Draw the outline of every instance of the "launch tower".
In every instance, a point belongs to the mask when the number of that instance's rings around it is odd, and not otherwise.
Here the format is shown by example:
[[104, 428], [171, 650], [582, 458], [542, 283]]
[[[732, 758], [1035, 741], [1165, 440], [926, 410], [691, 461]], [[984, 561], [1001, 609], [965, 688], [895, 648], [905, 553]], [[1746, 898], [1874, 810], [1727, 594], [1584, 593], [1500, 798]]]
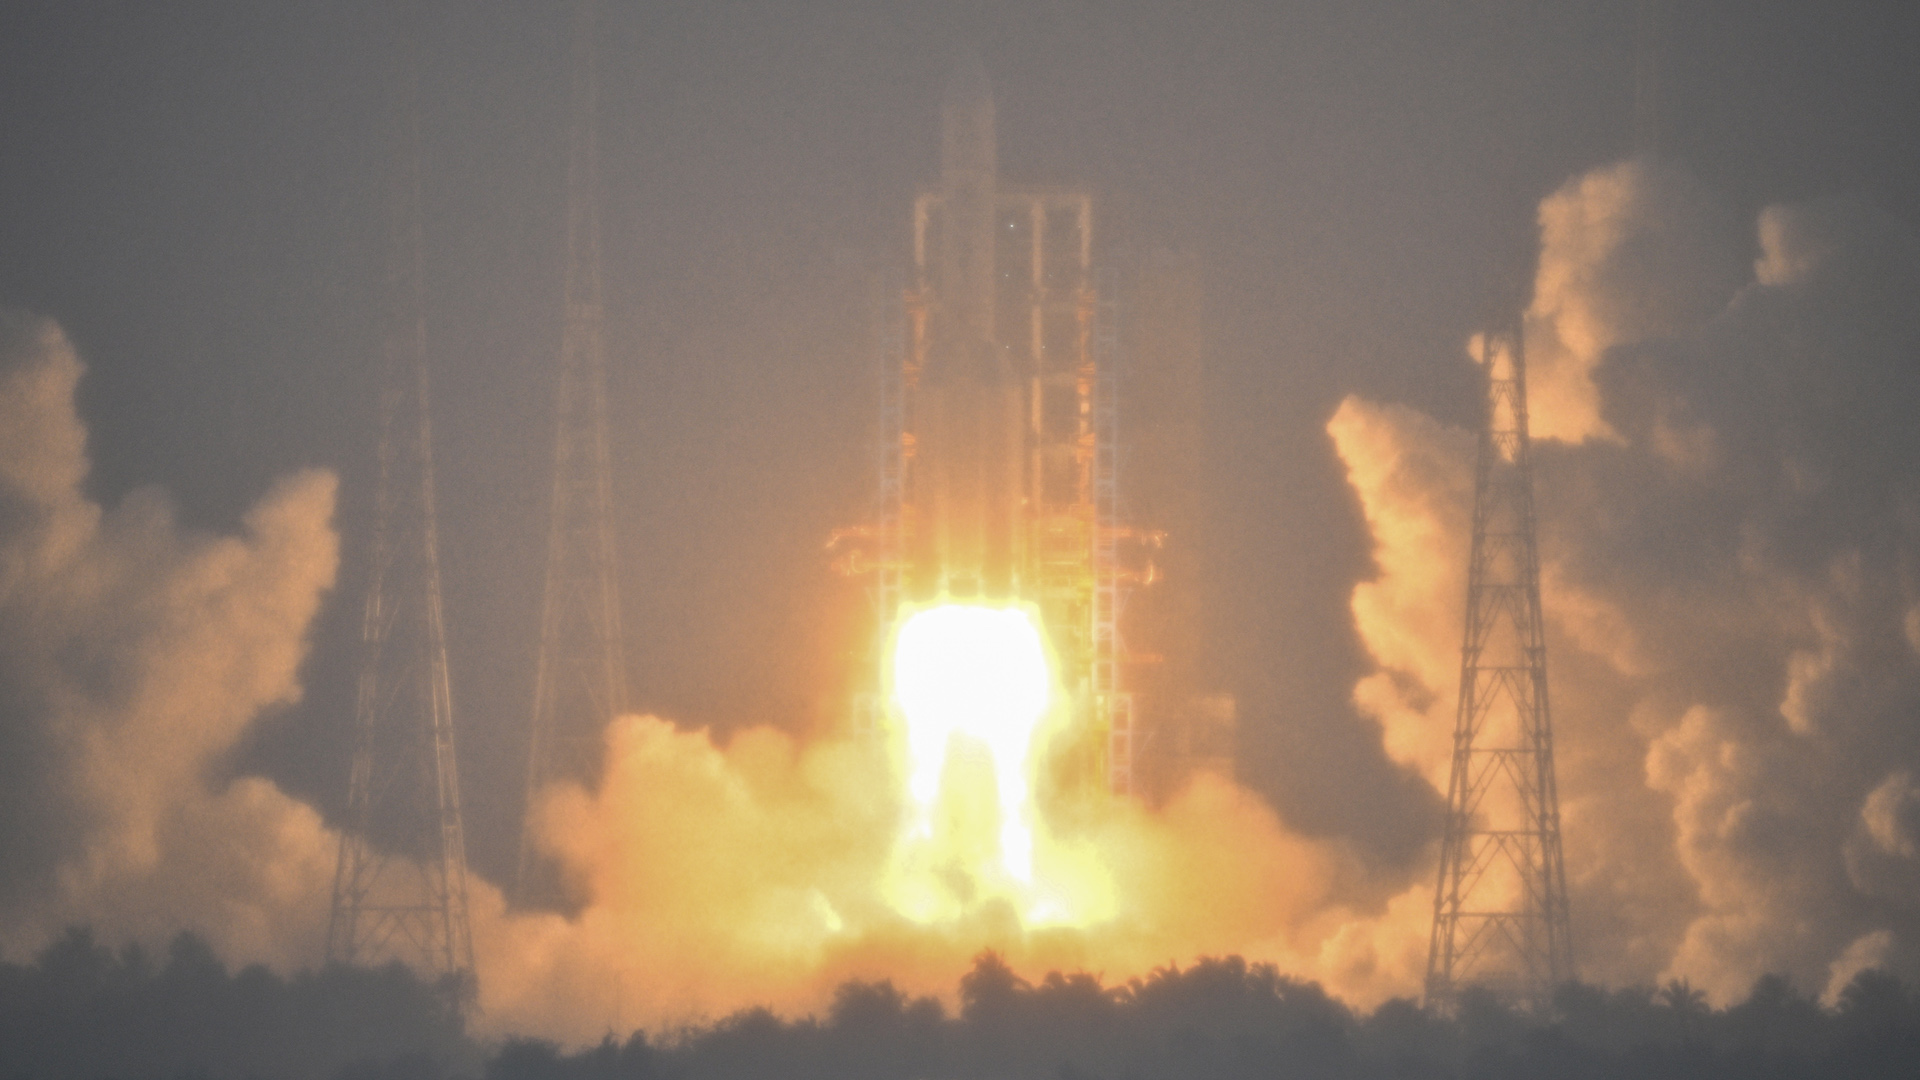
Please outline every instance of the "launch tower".
[[1447, 1005], [1463, 986], [1483, 984], [1516, 992], [1539, 1006], [1557, 984], [1574, 976], [1548, 696], [1522, 333], [1517, 329], [1479, 337], [1480, 362], [1488, 378], [1484, 420], [1479, 439], [1460, 689], [1426, 984], [1428, 1001]]
[[941, 183], [918, 194], [913, 207], [911, 275], [902, 292], [884, 297], [880, 325], [882, 440], [875, 572], [879, 643], [885, 643], [902, 603], [1023, 601], [1037, 607], [1057, 658], [1065, 687], [1081, 705], [1080, 772], [1121, 792], [1132, 789], [1132, 700], [1123, 687], [1119, 617], [1124, 593], [1118, 489], [1117, 290], [1094, 270], [1093, 196], [1078, 188], [1006, 187], [997, 178], [994, 102], [979, 59], [969, 55], [955, 67], [942, 104]]
[[370, 580], [365, 602], [349, 799], [341, 836], [326, 947], [328, 962], [369, 965], [400, 959], [424, 975], [445, 979], [461, 993], [471, 991], [474, 964], [467, 905], [465, 852], [440, 587], [424, 313], [417, 87], [409, 76], [402, 116], [404, 144], [392, 199], [388, 294], [379, 413], [378, 474]]
[[[1200, 276], [1197, 261], [1161, 249], [1123, 277], [1110, 225], [1096, 226], [1096, 200], [1084, 187], [1005, 184], [998, 176], [994, 100], [979, 58], [967, 55], [949, 77], [941, 107], [940, 178], [913, 200], [907, 280], [883, 279], [877, 287], [874, 320], [880, 406], [877, 504], [871, 524], [836, 533], [834, 542], [863, 539], [836, 564], [845, 572], [869, 576], [875, 619], [871, 688], [884, 685], [885, 654], [902, 611], [934, 603], [1031, 605], [1043, 624], [1064, 695], [1073, 701], [1071, 728], [1051, 746], [1046, 771], [1056, 786], [1165, 799], [1202, 772], [1231, 775], [1235, 710], [1231, 695], [1197, 692], [1197, 573], [1190, 557], [1172, 588], [1139, 589], [1158, 580], [1162, 533], [1133, 527], [1129, 516], [1142, 496], [1192, 540], [1199, 530], [1198, 490], [1204, 481]], [[888, 711], [881, 691], [855, 694], [855, 726], [875, 731]], [[1128, 399], [1128, 442], [1122, 444], [1122, 365], [1129, 386], [1148, 393]], [[1122, 292], [1139, 296], [1122, 331]], [[1122, 356], [1125, 342], [1137, 342], [1142, 354]]]
[[525, 806], [515, 900], [526, 906], [566, 907], [575, 901], [554, 864], [535, 849], [531, 816], [540, 790], [555, 780], [597, 781], [604, 728], [626, 705], [624, 651], [610, 510], [611, 491], [605, 387], [604, 324], [599, 236], [596, 123], [595, 4], [583, 0], [576, 6], [568, 167], [567, 248], [564, 325], [556, 377], [554, 477]]

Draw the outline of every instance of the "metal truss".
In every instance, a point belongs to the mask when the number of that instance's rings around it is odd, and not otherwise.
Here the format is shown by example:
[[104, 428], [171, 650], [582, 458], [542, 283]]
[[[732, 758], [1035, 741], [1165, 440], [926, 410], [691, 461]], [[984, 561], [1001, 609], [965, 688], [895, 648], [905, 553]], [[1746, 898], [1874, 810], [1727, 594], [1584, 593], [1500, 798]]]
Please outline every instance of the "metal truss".
[[605, 727], [627, 704], [624, 647], [612, 526], [599, 220], [594, 3], [582, 0], [576, 10], [569, 160], [564, 324], [556, 381], [554, 478], [525, 805], [515, 899], [522, 906], [568, 908], [577, 902], [552, 861], [540, 854], [534, 843], [531, 814], [541, 789], [558, 779], [597, 784]]
[[387, 314], [379, 411], [378, 477], [370, 579], [364, 610], [355, 735], [347, 810], [341, 836], [326, 944], [328, 962], [370, 966], [398, 959], [456, 989], [464, 1003], [473, 990], [474, 958], [468, 915], [465, 851], [440, 585], [425, 326], [417, 89], [411, 74], [405, 82], [404, 143], [392, 200]]
[[1480, 338], [1481, 362], [1488, 378], [1486, 414], [1479, 441], [1460, 689], [1426, 983], [1427, 999], [1445, 1007], [1465, 985], [1481, 984], [1518, 994], [1537, 1006], [1574, 973], [1549, 706], [1522, 334], [1516, 329]]

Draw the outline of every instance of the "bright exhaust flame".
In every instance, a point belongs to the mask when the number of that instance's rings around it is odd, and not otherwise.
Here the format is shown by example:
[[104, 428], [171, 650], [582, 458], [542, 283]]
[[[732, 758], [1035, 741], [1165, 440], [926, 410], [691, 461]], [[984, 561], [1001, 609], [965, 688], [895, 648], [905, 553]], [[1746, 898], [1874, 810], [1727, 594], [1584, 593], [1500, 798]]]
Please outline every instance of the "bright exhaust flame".
[[982, 900], [1003, 896], [1025, 915], [1037, 914], [1034, 866], [1037, 814], [1032, 794], [1039, 733], [1055, 702], [1052, 673], [1040, 625], [1027, 607], [946, 604], [915, 611], [899, 626], [892, 659], [892, 701], [896, 709], [907, 805], [892, 893], [896, 908], [922, 923], [955, 916]]

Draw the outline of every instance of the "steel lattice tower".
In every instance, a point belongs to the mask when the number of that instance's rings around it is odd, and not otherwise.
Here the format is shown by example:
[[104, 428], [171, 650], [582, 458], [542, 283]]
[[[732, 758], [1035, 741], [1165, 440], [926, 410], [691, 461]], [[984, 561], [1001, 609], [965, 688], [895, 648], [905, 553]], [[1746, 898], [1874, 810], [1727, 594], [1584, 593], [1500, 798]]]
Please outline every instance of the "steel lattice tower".
[[379, 413], [378, 478], [369, 585], [365, 603], [356, 709], [356, 735], [346, 819], [342, 830], [326, 948], [328, 962], [365, 965], [399, 959], [465, 993], [471, 991], [474, 963], [468, 916], [464, 842], [440, 587], [425, 326], [417, 87], [411, 75], [405, 81], [403, 148], [392, 197], [388, 295]]
[[597, 783], [604, 728], [626, 705], [623, 640], [610, 509], [611, 491], [605, 387], [604, 321], [599, 240], [594, 3], [582, 0], [575, 10], [567, 192], [567, 252], [564, 325], [556, 378], [554, 479], [526, 795], [516, 895], [523, 906], [568, 906], [573, 900], [555, 865], [536, 851], [531, 817], [540, 789], [557, 780]]
[[1480, 358], [1488, 379], [1485, 419], [1479, 441], [1459, 700], [1426, 983], [1428, 1001], [1446, 1005], [1463, 986], [1482, 984], [1517, 992], [1538, 1006], [1559, 982], [1574, 977], [1548, 697], [1522, 334], [1516, 329], [1479, 338]]

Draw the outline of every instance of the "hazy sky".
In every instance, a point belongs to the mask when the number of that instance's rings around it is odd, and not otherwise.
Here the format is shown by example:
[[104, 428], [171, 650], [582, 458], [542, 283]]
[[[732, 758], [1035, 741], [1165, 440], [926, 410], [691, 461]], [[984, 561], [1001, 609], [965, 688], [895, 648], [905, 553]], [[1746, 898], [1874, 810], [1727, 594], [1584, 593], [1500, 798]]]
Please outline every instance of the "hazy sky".
[[[618, 528], [635, 704], [685, 724], [812, 729], [835, 721], [853, 592], [827, 570], [826, 534], [864, 514], [872, 424], [863, 285], [871, 268], [901, 262], [912, 188], [934, 177], [942, 69], [957, 44], [977, 47], [996, 86], [1005, 177], [1092, 185], [1139, 245], [1193, 250], [1205, 274], [1212, 525], [1203, 549], [1215, 679], [1242, 702], [1242, 773], [1297, 829], [1351, 838], [1390, 872], [1406, 868], [1435, 830], [1434, 799], [1394, 765], [1348, 700], [1367, 663], [1347, 608], [1354, 583], [1370, 574], [1368, 537], [1325, 424], [1350, 392], [1465, 424], [1476, 386], [1461, 343], [1531, 264], [1538, 202], [1570, 177], [1629, 151], [1634, 3], [872, 4], [607, 3], [600, 40], [606, 278]], [[10, 3], [0, 7], [0, 305], [58, 319], [89, 367], [79, 391], [102, 501], [162, 484], [191, 528], [227, 531], [278, 475], [313, 464], [339, 472], [345, 567], [316, 627], [304, 701], [266, 724], [247, 761], [328, 809], [343, 802], [360, 550], [366, 536], [387, 168], [385, 83], [404, 29], [388, 5]], [[561, 4], [423, 4], [427, 253], [451, 657], [476, 867], [497, 875], [510, 864], [531, 677], [550, 450], [549, 374], [558, 342], [568, 17]], [[1911, 225], [1920, 209], [1920, 15], [1903, 3], [1669, 3], [1661, 56], [1662, 145], [1740, 222], [1773, 202], [1854, 194]]]

